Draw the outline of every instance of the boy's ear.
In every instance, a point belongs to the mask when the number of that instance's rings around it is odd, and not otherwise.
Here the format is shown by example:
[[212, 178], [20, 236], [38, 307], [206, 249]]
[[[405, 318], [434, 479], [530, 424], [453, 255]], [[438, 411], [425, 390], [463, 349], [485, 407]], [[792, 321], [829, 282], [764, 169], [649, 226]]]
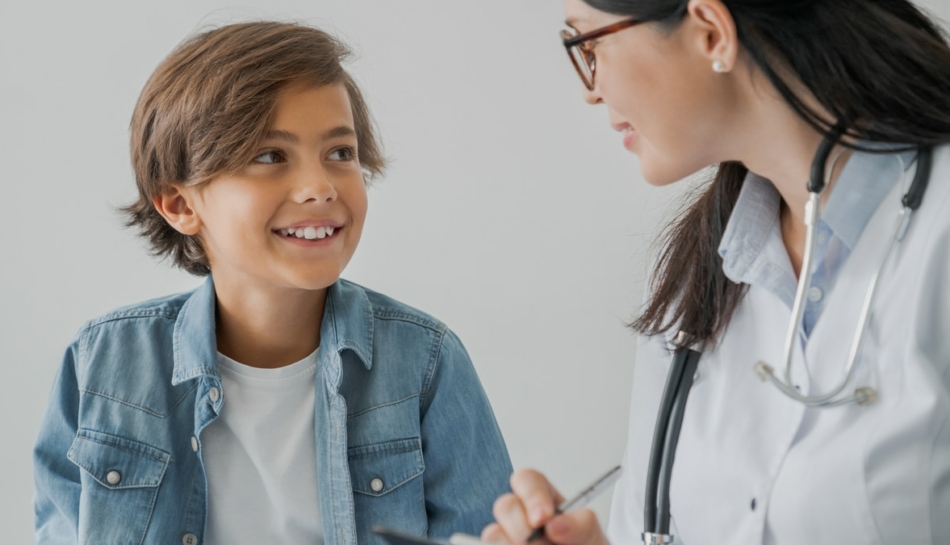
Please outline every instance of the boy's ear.
[[164, 192], [153, 199], [153, 206], [174, 229], [185, 235], [195, 235], [200, 231], [201, 221], [191, 203], [192, 193], [178, 183], [172, 183]]

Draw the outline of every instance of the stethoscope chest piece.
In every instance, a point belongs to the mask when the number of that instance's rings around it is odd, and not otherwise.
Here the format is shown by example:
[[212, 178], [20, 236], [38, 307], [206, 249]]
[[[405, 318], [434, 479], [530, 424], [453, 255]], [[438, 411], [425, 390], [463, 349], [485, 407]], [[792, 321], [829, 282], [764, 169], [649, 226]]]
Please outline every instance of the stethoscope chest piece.
[[662, 545], [672, 543], [674, 539], [672, 535], [650, 533], [644, 531], [641, 535], [644, 545]]

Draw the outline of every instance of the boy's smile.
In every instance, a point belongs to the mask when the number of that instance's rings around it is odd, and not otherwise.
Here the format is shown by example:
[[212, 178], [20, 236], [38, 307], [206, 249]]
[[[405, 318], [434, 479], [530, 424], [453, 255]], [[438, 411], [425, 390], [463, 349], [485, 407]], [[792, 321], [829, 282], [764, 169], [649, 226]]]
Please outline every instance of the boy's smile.
[[226, 284], [252, 289], [259, 287], [322, 290], [337, 280], [354, 253], [360, 239], [367, 208], [366, 189], [357, 155], [357, 139], [348, 94], [342, 85], [315, 87], [295, 85], [282, 91], [275, 108], [272, 121], [253, 159], [237, 173], [219, 175], [204, 186], [181, 188], [182, 193], [193, 211], [198, 236], [208, 256], [216, 284]]

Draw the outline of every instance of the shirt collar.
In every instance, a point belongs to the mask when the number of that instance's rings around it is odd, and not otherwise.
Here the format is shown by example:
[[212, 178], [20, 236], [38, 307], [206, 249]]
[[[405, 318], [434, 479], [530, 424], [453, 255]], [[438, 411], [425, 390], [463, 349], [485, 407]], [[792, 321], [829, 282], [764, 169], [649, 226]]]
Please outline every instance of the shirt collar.
[[[842, 242], [852, 251], [855, 247], [866, 225], [884, 199], [904, 175], [911, 165], [916, 152], [912, 151], [890, 154], [886, 154], [855, 151], [843, 170], [831, 192], [821, 213], [821, 219]], [[886, 147], [877, 145], [881, 150]], [[865, 142], [864, 146], [873, 146]]]
[[721, 240], [718, 251], [723, 260], [723, 269], [726, 275], [735, 282], [742, 282], [748, 270], [753, 264], [761, 250], [766, 246], [770, 233], [778, 224], [781, 196], [768, 180], [750, 172], [745, 179]]
[[[173, 385], [202, 376], [220, 378], [217, 366], [217, 350], [215, 330], [216, 300], [213, 280], [210, 275], [205, 282], [191, 294], [180, 310], [174, 327], [173, 340], [174, 369], [172, 379]], [[356, 354], [368, 370], [372, 368], [373, 354], [374, 319], [373, 308], [365, 291], [355, 284], [339, 279], [328, 290], [321, 330], [321, 341], [320, 354], [350, 350]]]
[[[770, 263], [769, 267], [787, 270], [781, 276], [792, 274], [789, 261], [781, 241], [781, 232], [778, 223], [781, 197], [770, 181], [750, 172], [744, 181], [738, 199], [725, 229], [718, 251], [723, 260], [723, 271], [731, 281], [745, 283], [760, 282], [769, 275], [763, 275], [764, 260]], [[894, 154], [886, 154], [855, 151], [832, 190], [822, 211], [821, 221], [852, 250], [855, 246], [868, 221], [903, 174], [899, 169], [902, 162], [906, 171], [912, 163], [916, 152], [912, 150]], [[867, 147], [887, 148], [879, 144], [861, 143]], [[779, 293], [788, 289], [777, 289]]]

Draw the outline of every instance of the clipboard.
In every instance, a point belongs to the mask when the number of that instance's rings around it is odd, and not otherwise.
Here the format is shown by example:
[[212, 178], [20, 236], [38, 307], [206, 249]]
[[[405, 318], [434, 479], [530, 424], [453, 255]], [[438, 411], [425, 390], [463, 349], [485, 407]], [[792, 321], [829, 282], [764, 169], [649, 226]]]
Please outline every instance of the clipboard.
[[491, 545], [483, 542], [476, 537], [463, 534], [454, 534], [447, 540], [437, 541], [417, 536], [407, 534], [388, 528], [380, 526], [374, 526], [372, 531], [383, 538], [390, 545]]

